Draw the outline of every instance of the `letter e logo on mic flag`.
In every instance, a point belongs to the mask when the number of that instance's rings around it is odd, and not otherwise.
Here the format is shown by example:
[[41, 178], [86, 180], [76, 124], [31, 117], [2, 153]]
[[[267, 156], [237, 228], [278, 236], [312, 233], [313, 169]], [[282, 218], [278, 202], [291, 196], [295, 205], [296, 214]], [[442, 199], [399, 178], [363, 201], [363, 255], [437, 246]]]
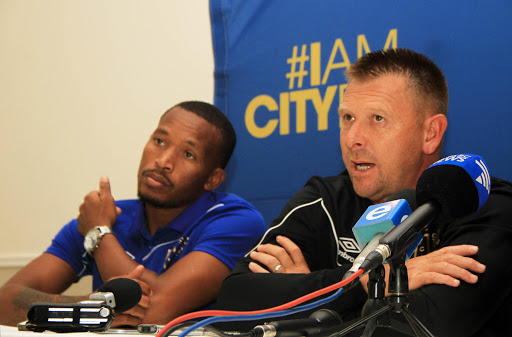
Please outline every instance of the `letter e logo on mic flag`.
[[[365, 247], [378, 233], [385, 233], [393, 227], [398, 225], [410, 215], [412, 211], [408, 203], [405, 199], [398, 199], [375, 205], [369, 207], [354, 226], [352, 230], [358, 243], [361, 248]], [[422, 237], [419, 235], [417, 241], [410, 246], [407, 252], [407, 256], [410, 257], [420, 242]]]

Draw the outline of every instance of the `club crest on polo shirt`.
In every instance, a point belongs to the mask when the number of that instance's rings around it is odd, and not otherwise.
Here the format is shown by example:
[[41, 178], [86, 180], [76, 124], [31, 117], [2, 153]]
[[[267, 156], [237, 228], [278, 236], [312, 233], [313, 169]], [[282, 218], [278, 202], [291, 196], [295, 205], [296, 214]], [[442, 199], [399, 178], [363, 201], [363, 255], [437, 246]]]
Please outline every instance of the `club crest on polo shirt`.
[[172, 265], [179, 258], [183, 251], [189, 240], [189, 236], [185, 237], [180, 237], [179, 241], [178, 242], [172, 249], [168, 249], [164, 263], [163, 267], [164, 271]]

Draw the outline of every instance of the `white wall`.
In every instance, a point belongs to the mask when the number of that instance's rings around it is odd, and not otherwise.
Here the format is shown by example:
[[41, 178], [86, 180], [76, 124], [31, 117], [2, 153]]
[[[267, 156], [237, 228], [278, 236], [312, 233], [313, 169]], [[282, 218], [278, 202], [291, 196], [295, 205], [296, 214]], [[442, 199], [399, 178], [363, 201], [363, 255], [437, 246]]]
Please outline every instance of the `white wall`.
[[100, 175], [110, 176], [114, 198], [119, 199], [136, 197], [136, 174], [142, 149], [162, 112], [180, 101], [195, 99], [213, 103], [213, 57], [207, 0], [180, 1], [176, 0], [92, 0], [82, 1], [60, 0], [0, 0], [0, 143], [1, 149], [0, 180], [0, 284], [18, 268], [45, 250], [60, 227], [78, 214], [78, 208], [86, 193], [97, 188]]

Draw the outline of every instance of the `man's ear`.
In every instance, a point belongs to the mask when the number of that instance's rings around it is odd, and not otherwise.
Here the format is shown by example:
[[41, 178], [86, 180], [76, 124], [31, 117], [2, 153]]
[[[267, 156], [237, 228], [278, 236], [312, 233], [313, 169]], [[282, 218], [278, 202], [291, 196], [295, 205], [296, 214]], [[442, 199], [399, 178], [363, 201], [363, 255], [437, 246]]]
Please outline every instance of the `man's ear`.
[[225, 180], [226, 176], [224, 169], [217, 167], [211, 173], [204, 185], [204, 189], [208, 191], [211, 191], [215, 189], [220, 186], [223, 182]]
[[446, 131], [448, 123], [446, 116], [442, 114], [437, 114], [430, 117], [425, 120], [424, 125], [425, 134], [423, 148], [424, 153], [429, 155], [434, 153], [440, 149], [445, 131]]

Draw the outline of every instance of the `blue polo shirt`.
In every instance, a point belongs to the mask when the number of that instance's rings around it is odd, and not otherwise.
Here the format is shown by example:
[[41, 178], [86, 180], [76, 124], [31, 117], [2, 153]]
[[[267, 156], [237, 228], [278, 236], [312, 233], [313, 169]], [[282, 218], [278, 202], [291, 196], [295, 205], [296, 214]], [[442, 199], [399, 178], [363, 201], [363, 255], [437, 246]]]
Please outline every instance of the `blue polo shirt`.
[[[232, 270], [239, 258], [245, 254], [268, 229], [260, 213], [248, 202], [233, 194], [217, 192], [205, 192], [202, 196], [187, 208], [165, 227], [160, 228], [151, 237], [146, 223], [143, 204], [138, 200], [126, 200], [115, 202], [122, 211], [113, 227], [113, 232], [121, 245], [129, 256], [138, 263], [159, 274], [163, 272], [184, 256], [193, 251], [202, 251], [216, 257]], [[103, 283], [94, 259], [88, 255], [83, 246], [83, 236], [77, 231], [77, 220], [75, 219], [64, 226], [55, 237], [46, 252], [57, 256], [71, 265], [77, 273], [78, 279], [86, 275], [93, 275], [93, 289], [96, 289]]]

